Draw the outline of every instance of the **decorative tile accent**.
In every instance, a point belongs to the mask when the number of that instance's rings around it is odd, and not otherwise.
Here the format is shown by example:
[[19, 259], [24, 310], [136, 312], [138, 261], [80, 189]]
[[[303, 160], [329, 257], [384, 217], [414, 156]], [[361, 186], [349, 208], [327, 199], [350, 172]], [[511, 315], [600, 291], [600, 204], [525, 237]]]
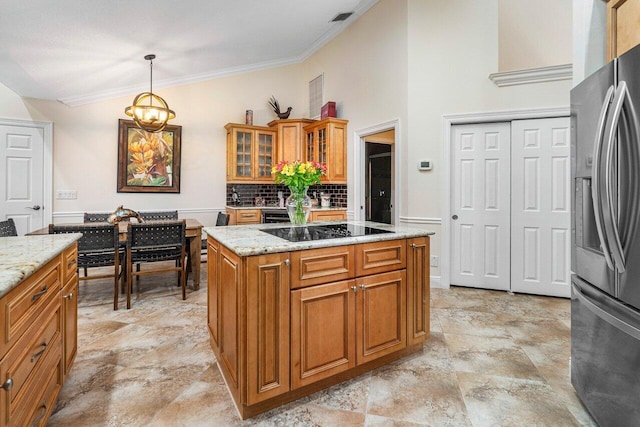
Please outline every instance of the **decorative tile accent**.
[[[239, 197], [240, 206], [252, 206], [256, 197], [260, 197], [266, 201], [267, 206], [278, 206], [278, 191], [283, 191], [284, 197], [288, 197], [290, 193], [288, 188], [284, 185], [268, 184], [227, 184], [226, 189], [226, 204], [232, 206], [233, 204], [232, 194], [234, 188]], [[339, 208], [347, 208], [347, 200], [348, 198], [347, 185], [337, 184], [322, 184], [311, 186], [308, 191], [308, 196], [313, 197], [314, 191], [319, 199], [321, 192], [331, 195], [331, 206]]]

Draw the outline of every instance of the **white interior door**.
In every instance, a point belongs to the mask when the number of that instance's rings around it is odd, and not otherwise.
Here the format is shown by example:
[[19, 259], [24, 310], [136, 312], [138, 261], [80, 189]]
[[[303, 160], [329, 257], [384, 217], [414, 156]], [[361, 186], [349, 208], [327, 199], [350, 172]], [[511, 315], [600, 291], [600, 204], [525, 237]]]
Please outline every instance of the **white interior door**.
[[0, 173], [0, 219], [14, 218], [18, 234], [22, 235], [45, 226], [44, 197], [44, 129], [39, 127], [0, 125], [0, 160], [3, 166]]
[[511, 289], [516, 292], [569, 297], [570, 293], [570, 156], [569, 118], [552, 118], [551, 119], [519, 120], [511, 122], [512, 136], [512, 153], [511, 182], [512, 194], [511, 239], [512, 252], [511, 259]]
[[457, 125], [452, 128], [453, 142], [453, 181], [451, 258], [451, 284], [465, 286], [502, 290], [508, 290], [510, 285], [510, 135], [510, 123], [484, 123], [482, 124]]

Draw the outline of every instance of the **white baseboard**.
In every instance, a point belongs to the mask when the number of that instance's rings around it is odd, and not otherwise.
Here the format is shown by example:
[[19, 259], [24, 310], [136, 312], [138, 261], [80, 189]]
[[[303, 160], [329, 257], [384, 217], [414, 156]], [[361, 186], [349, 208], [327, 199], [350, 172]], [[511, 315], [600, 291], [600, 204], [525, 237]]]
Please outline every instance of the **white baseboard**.
[[449, 286], [444, 286], [441, 281], [441, 276], [430, 276], [430, 287], [433, 288], [445, 289], [449, 289]]

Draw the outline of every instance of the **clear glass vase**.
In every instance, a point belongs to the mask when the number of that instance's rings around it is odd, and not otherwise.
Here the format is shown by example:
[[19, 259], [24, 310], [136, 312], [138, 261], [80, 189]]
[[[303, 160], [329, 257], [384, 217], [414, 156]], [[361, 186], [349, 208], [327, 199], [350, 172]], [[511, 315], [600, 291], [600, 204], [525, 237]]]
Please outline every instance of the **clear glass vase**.
[[290, 221], [294, 225], [306, 225], [311, 207], [311, 198], [307, 195], [308, 187], [301, 188], [289, 187], [291, 193], [289, 197], [287, 197], [285, 204]]

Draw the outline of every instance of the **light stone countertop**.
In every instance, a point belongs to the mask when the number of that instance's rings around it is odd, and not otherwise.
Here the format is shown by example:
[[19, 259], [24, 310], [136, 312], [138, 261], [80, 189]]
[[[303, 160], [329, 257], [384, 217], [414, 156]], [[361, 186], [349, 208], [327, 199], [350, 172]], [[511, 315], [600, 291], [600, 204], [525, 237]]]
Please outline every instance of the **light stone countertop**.
[[389, 233], [352, 237], [294, 242], [260, 231], [260, 229], [290, 227], [289, 223], [262, 224], [214, 227], [205, 227], [204, 231], [239, 256], [247, 256], [336, 246], [408, 238], [428, 236], [435, 234], [435, 232], [423, 229], [392, 225], [366, 221], [352, 221], [336, 220], [309, 223], [309, 226], [344, 223], [393, 231], [393, 233]]
[[10, 237], [0, 237], [0, 298], [4, 295], [75, 242], [83, 236], [79, 233], [69, 233], [71, 234], [41, 235]]

